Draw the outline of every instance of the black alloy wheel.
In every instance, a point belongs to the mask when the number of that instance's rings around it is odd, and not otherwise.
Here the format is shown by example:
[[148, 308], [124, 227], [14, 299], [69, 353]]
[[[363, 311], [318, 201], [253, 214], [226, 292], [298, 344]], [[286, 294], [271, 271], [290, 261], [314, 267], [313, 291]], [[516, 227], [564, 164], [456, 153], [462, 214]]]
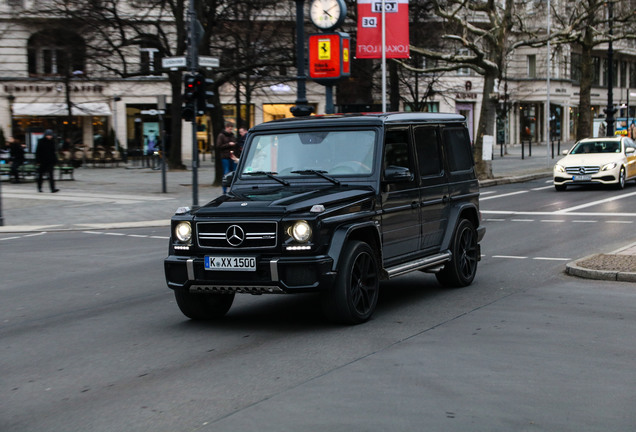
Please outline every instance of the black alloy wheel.
[[472, 222], [467, 219], [462, 219], [458, 224], [455, 231], [452, 242], [452, 255], [451, 260], [447, 263], [443, 269], [436, 274], [437, 279], [443, 286], [450, 287], [463, 287], [471, 284], [476, 274], [479, 257], [479, 250], [477, 242], [477, 234]]
[[330, 321], [346, 324], [358, 324], [367, 321], [375, 311], [379, 294], [379, 270], [375, 253], [368, 244], [360, 241], [351, 241], [344, 248], [341, 261], [338, 267], [338, 275], [334, 287], [323, 296], [323, 310]]

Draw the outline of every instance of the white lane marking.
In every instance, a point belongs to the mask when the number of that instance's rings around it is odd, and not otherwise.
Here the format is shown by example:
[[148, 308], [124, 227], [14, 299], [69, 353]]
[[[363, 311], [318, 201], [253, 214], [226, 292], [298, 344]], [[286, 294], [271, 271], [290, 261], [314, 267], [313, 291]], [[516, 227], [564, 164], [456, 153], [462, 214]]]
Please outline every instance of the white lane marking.
[[534, 257], [533, 260], [539, 260], [558, 261], [570, 261], [573, 259], [569, 258], [565, 258], [549, 257]]
[[506, 219], [500, 218], [487, 218], [489, 219], [485, 219], [485, 221], [490, 221], [499, 222], [506, 221]]
[[602, 212], [575, 212], [561, 213], [560, 211], [552, 212], [512, 211], [485, 210], [481, 210], [481, 214], [507, 215], [514, 216], [552, 216], [556, 215], [563, 216], [576, 216], [599, 217], [604, 217], [608, 216], [617, 217], [636, 217], [636, 213], [622, 213], [610, 212], [606, 213]]
[[596, 223], [599, 221], [593, 220], [573, 220], [570, 222], [575, 223]]
[[534, 219], [511, 219], [512, 222], [533, 222], [536, 220]]
[[629, 224], [633, 223], [633, 221], [615, 220], [609, 220], [604, 222], [608, 223], [623, 224]]
[[493, 255], [492, 258], [503, 259], [510, 259], [523, 260], [528, 259], [540, 261], [571, 261], [572, 259], [571, 258], [561, 257], [534, 257], [522, 256], [500, 255]]
[[480, 198], [480, 201], [488, 200], [490, 199], [506, 197], [516, 195], [527, 193], [530, 191], [525, 190], [524, 191], [520, 191], [503, 194], [499, 195], [484, 197], [485, 198]]
[[636, 192], [615, 196], [600, 200], [594, 201], [584, 204], [560, 210], [555, 212], [557, 214], [566, 213], [570, 213], [573, 211], [606, 203], [634, 196]]
[[563, 220], [541, 220], [541, 222], [552, 223], [563, 223], [567, 221]]
[[547, 189], [552, 189], [554, 186], [552, 184], [549, 186], [545, 186], [541, 187], [533, 188], [530, 190], [537, 191]]

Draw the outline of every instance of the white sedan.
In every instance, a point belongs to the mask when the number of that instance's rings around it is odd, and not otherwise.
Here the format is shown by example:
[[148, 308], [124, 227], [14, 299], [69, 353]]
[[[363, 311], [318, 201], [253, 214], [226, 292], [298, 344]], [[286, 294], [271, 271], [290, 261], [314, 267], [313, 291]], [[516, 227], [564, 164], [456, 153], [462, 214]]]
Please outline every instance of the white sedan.
[[580, 140], [568, 151], [564, 151], [565, 157], [561, 159], [555, 164], [553, 172], [553, 182], [557, 191], [565, 191], [568, 185], [601, 184], [613, 185], [619, 189], [623, 189], [627, 180], [636, 179], [636, 145], [632, 139], [624, 136], [589, 138]]

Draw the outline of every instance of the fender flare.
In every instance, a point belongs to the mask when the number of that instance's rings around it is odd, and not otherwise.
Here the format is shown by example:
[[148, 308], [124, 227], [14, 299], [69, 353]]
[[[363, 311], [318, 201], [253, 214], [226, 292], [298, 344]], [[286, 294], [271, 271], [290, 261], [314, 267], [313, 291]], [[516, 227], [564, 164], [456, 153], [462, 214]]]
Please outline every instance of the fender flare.
[[452, 207], [450, 213], [446, 232], [441, 245], [441, 251], [450, 249], [451, 242], [460, 219], [467, 218], [472, 221], [476, 230], [479, 226], [479, 209], [472, 203], [463, 203], [460, 205]]
[[[331, 241], [327, 255], [332, 258], [333, 262], [332, 271], [337, 271], [338, 265], [341, 257], [341, 253], [346, 243], [356, 231], [363, 229], [367, 230], [372, 228], [377, 246], [381, 244], [380, 230], [377, 221], [367, 221], [365, 222], [350, 224], [339, 227], [335, 230], [332, 236]], [[381, 246], [377, 249], [379, 264], [382, 262], [382, 252]], [[369, 243], [373, 246], [369, 241], [366, 242]]]

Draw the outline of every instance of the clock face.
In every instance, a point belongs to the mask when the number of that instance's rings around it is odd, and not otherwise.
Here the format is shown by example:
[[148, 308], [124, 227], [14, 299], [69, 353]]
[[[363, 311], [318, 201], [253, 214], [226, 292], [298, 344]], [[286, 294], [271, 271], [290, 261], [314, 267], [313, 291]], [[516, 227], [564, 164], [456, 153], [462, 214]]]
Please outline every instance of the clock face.
[[340, 25], [344, 20], [346, 13], [346, 6], [342, 0], [312, 0], [310, 8], [310, 19], [315, 26], [323, 30], [327, 30], [332, 29]]

